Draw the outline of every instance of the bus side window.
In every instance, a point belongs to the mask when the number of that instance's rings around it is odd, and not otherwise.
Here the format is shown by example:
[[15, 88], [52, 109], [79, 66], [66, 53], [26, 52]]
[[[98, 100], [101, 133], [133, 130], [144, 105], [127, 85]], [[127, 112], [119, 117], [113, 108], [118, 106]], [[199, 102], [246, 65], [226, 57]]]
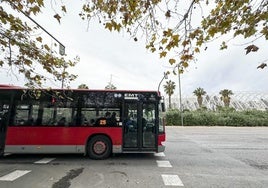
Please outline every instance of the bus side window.
[[34, 120], [31, 116], [27, 121], [24, 122], [24, 125], [28, 126], [32, 126], [34, 124]]
[[42, 118], [37, 118], [34, 125], [38, 126], [42, 125]]
[[6, 122], [8, 118], [8, 112], [3, 112], [1, 117], [0, 120], [0, 132], [3, 131], [1, 132], [5, 132], [6, 128], [6, 126], [7, 122]]
[[95, 119], [92, 118], [90, 121], [89, 125], [92, 126], [95, 124]]
[[57, 125], [61, 126], [65, 126], [66, 124], [66, 119], [67, 118], [63, 117], [58, 121]]

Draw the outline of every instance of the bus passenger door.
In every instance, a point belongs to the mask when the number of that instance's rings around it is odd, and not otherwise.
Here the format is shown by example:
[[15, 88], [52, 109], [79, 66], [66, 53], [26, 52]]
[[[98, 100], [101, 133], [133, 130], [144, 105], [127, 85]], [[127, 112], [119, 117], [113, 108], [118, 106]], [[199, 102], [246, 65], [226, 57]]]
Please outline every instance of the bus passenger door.
[[142, 107], [142, 148], [152, 150], [156, 149], [157, 138], [156, 129], [157, 131], [156, 126], [157, 121], [156, 114], [157, 110], [156, 109], [156, 105], [153, 103], [144, 103]]
[[5, 146], [6, 133], [7, 127], [7, 122], [8, 118], [7, 114], [8, 116], [7, 112], [5, 112], [2, 108], [0, 111], [1, 115], [0, 113], [0, 156], [3, 155]]
[[0, 93], [0, 97], [2, 101], [0, 101], [0, 156], [3, 155], [5, 147], [5, 143], [7, 130], [9, 121], [10, 106], [9, 103], [13, 102], [10, 99], [10, 94], [12, 97], [12, 94], [8, 93]]
[[128, 102], [130, 103], [125, 103], [123, 122], [123, 146], [125, 150], [131, 150], [131, 148], [137, 149], [138, 147], [138, 108], [138, 104], [136, 103], [132, 103]]
[[155, 108], [155, 104], [148, 104], [136, 101], [136, 102], [131, 103], [131, 102], [125, 104], [124, 114], [123, 127], [124, 136], [123, 137], [123, 150], [126, 151], [156, 151], [156, 145], [157, 141], [155, 124], [156, 124], [155, 112], [156, 112]]

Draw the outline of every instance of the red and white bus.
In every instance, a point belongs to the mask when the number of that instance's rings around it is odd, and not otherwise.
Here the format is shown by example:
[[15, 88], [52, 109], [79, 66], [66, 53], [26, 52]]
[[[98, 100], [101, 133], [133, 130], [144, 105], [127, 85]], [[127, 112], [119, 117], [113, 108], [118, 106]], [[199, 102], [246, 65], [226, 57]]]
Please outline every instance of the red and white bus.
[[163, 144], [165, 140], [165, 133], [163, 115], [163, 104], [159, 92], [153, 91], [102, 90], [74, 89], [62, 89], [42, 90], [40, 97], [37, 99], [33, 90], [12, 86], [4, 85], [0, 85], [0, 154], [11, 153], [82, 153], [94, 159], [103, 159], [109, 157], [111, 153], [146, 152], [163, 152], [165, 148]]

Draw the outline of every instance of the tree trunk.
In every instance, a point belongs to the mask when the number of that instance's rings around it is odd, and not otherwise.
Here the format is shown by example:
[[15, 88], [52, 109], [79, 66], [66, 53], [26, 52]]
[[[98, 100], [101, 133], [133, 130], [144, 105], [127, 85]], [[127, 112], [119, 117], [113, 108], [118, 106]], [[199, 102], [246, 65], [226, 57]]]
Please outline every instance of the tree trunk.
[[171, 109], [171, 95], [169, 95], [169, 109]]
[[201, 109], [203, 100], [202, 96], [198, 96], [197, 100], [199, 105], [199, 109], [200, 107]]

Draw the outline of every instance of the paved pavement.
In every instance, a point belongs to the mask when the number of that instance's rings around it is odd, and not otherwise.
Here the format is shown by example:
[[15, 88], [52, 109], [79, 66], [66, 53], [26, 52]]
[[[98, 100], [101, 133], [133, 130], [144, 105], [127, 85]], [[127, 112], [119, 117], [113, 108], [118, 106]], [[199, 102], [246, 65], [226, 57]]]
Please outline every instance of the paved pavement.
[[169, 146], [165, 152], [167, 157], [172, 163], [173, 167], [177, 169], [177, 173], [186, 187], [242, 187], [264, 187], [262, 188], [268, 187], [268, 128], [264, 127], [248, 127], [244, 128], [226, 127], [171, 127], [167, 129], [167, 143]]
[[237, 188], [257, 187], [264, 188], [268, 187], [268, 128], [262, 127], [247, 128], [221, 127], [166, 127], [167, 134], [166, 152], [157, 154], [121, 154], [113, 156], [106, 160], [92, 160], [80, 155], [9, 155], [0, 159], [0, 188], [66, 188], [85, 188], [89, 187], [108, 188], [146, 188], [151, 187], [155, 188], [178, 187], [205, 187], [233, 187]]

